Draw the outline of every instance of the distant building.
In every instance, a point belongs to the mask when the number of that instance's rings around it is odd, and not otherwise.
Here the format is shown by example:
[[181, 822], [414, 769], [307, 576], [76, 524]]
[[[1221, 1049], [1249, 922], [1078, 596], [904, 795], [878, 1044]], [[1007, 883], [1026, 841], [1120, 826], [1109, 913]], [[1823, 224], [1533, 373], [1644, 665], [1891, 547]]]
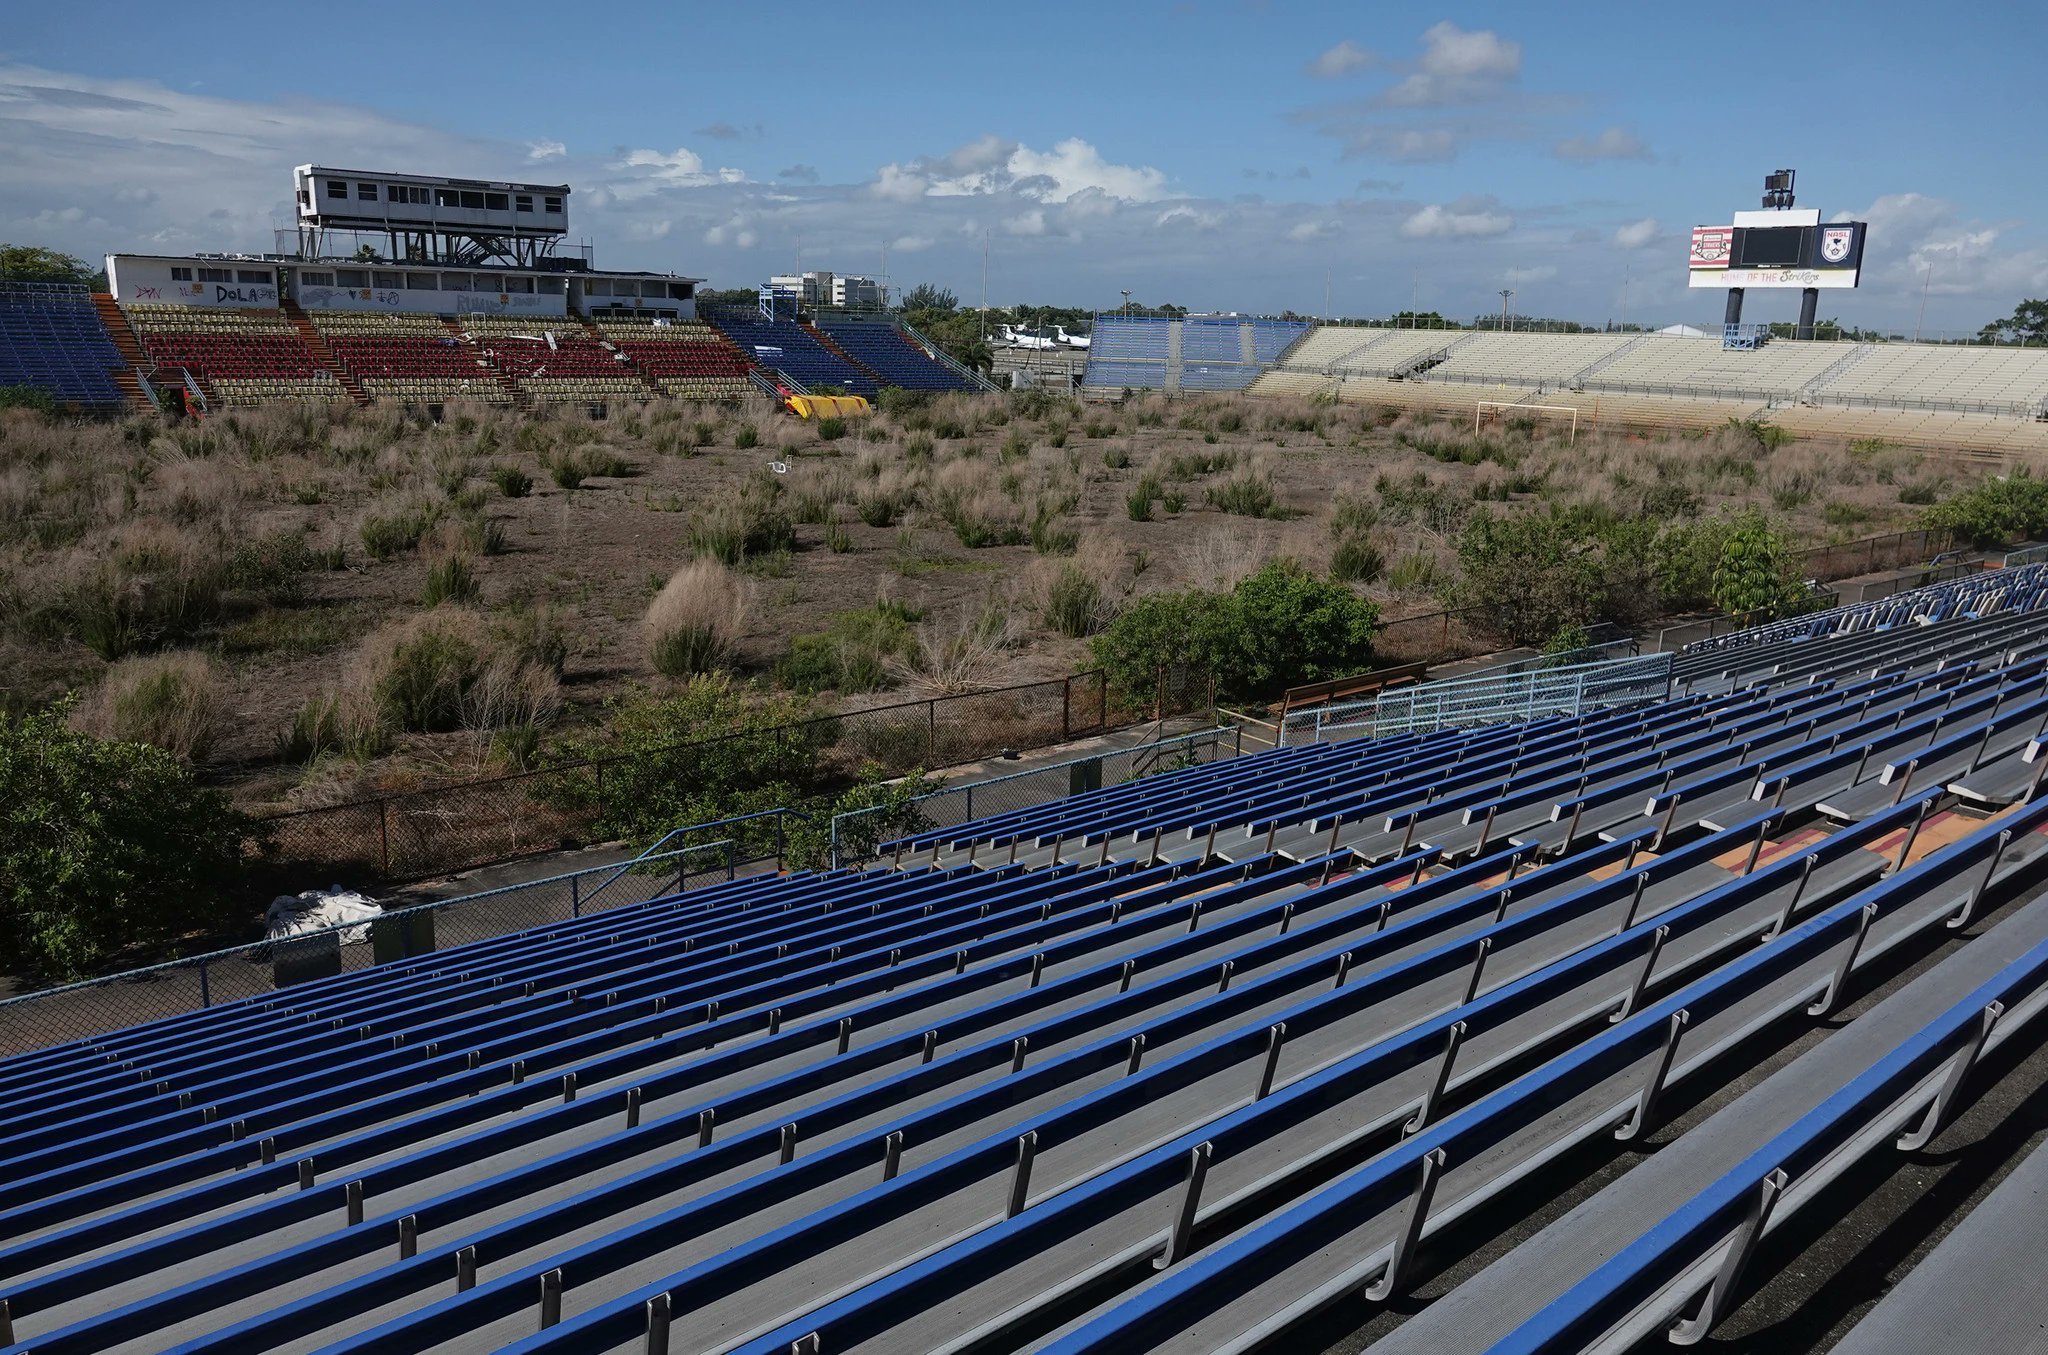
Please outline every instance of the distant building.
[[887, 304], [886, 288], [876, 280], [865, 276], [837, 274], [827, 270], [814, 270], [799, 274], [779, 275], [769, 278], [768, 287], [778, 299], [789, 299], [808, 307], [834, 307], [860, 309], [879, 309]]

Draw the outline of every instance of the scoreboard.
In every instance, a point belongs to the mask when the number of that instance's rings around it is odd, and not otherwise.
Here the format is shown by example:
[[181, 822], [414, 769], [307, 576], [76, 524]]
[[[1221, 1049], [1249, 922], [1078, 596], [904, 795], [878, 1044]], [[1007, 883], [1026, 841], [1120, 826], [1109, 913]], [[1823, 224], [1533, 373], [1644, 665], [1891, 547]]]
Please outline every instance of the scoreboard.
[[1867, 225], [1862, 222], [1821, 222], [1817, 209], [1786, 208], [1736, 212], [1730, 225], [1695, 226], [1691, 234], [1688, 285], [1693, 288], [1853, 288], [1858, 285]]

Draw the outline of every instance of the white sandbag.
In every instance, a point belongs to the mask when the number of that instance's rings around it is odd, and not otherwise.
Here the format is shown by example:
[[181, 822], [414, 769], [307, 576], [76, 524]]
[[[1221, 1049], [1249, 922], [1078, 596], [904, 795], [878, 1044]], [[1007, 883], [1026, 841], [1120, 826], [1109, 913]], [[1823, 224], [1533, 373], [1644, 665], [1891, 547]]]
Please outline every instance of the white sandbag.
[[367, 940], [369, 935], [368, 923], [381, 915], [382, 908], [370, 898], [336, 884], [329, 889], [279, 896], [269, 905], [266, 916], [266, 939], [274, 941], [338, 926], [347, 926], [340, 936], [340, 944], [357, 944]]

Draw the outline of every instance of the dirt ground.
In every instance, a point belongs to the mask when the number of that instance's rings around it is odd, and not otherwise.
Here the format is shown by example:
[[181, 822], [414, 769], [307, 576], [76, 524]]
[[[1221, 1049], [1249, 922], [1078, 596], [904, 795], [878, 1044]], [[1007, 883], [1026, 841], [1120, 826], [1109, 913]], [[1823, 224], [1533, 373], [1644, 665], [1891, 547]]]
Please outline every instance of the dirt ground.
[[[379, 757], [305, 765], [280, 755], [280, 738], [309, 700], [346, 679], [375, 630], [423, 612], [428, 570], [462, 553], [476, 583], [468, 607], [488, 618], [544, 604], [562, 621], [568, 642], [553, 733], [594, 718], [606, 698], [658, 684], [642, 620], [661, 585], [697, 555], [701, 527], [740, 504], [769, 505], [794, 521], [794, 546], [751, 554], [738, 569], [748, 601], [730, 666], [742, 677], [770, 684], [792, 641], [887, 600], [912, 632], [880, 691], [821, 695], [827, 707], [899, 700], [947, 683], [994, 686], [1087, 668], [1088, 644], [1047, 624], [1047, 587], [1065, 560], [1100, 586], [1097, 625], [1133, 595], [1184, 586], [1226, 587], [1275, 555], [1326, 570], [1342, 531], [1368, 539], [1380, 567], [1355, 584], [1391, 617], [1436, 610], [1454, 562], [1454, 532], [1471, 513], [1551, 500], [1693, 516], [1758, 504], [1805, 543], [1853, 539], [1912, 525], [1922, 503], [1965, 475], [1918, 451], [1805, 443], [1767, 447], [1751, 429], [1653, 438], [1511, 426], [1486, 431], [1397, 412], [1245, 397], [1131, 401], [1118, 408], [1021, 397], [949, 397], [834, 429], [801, 424], [766, 407], [656, 406], [594, 421], [581, 414], [454, 409], [438, 426], [385, 410], [247, 411], [193, 428], [0, 420], [0, 693], [16, 708], [94, 686], [109, 666], [63, 625], [77, 582], [114, 561], [226, 557], [248, 542], [297, 535], [323, 559], [284, 600], [229, 586], [215, 611], [167, 644], [212, 656], [222, 717], [205, 764], [251, 805], [304, 804], [489, 771], [492, 741], [474, 732], [404, 736]], [[968, 673], [934, 674], [914, 653], [993, 616], [1001, 635]], [[440, 518], [418, 546], [372, 556], [369, 520], [416, 510]], [[456, 525], [493, 533], [488, 550], [462, 546]], [[515, 498], [502, 487], [516, 472], [532, 484]], [[1339, 511], [1363, 503], [1369, 526]], [[589, 474], [557, 475], [579, 457]], [[1149, 486], [1145, 521], [1131, 506]]]

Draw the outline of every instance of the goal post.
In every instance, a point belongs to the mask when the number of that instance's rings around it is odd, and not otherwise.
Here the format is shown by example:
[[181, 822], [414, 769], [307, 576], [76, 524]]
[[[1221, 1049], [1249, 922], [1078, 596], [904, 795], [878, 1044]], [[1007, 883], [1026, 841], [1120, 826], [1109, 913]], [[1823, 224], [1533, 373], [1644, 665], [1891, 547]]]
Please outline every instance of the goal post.
[[1575, 445], [1580, 410], [1575, 406], [1529, 405], [1511, 401], [1480, 400], [1475, 407], [1474, 430], [1476, 436], [1489, 410], [1500, 411], [1512, 410], [1520, 412], [1545, 414], [1558, 417], [1569, 416], [1570, 433], [1567, 444]]

